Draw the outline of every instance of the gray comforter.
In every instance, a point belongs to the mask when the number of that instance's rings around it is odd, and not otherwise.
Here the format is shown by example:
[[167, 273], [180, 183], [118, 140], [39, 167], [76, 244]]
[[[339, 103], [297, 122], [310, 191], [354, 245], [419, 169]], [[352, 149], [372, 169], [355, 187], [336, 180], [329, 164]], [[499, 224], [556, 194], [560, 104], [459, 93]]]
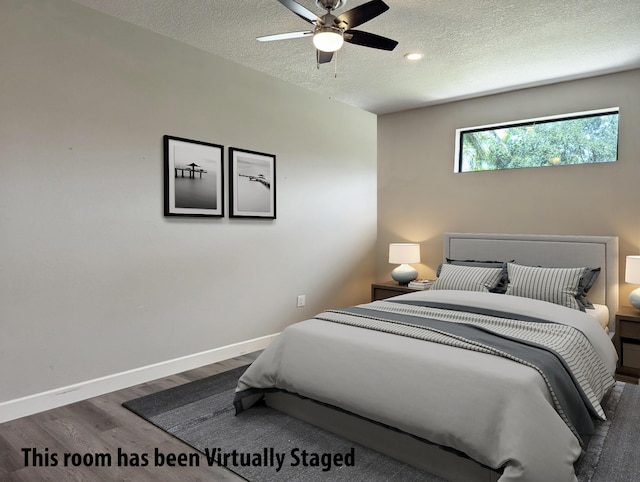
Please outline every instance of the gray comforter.
[[[470, 320], [455, 310], [416, 306], [416, 301], [474, 307], [474, 311], [494, 310], [513, 313], [514, 318], [530, 318], [524, 322], [484, 314], [471, 316], [486, 330], [510, 339], [519, 338], [530, 344], [549, 343], [550, 350], [568, 358], [564, 364], [570, 381], [594, 419], [604, 417], [599, 402], [612, 383], [617, 356], [611, 342], [596, 320], [582, 312], [535, 300], [497, 294], [445, 291], [414, 292], [395, 299], [409, 303], [377, 302], [361, 306], [354, 310], [326, 312], [313, 319], [290, 326], [264, 351], [239, 380], [236, 397], [238, 410], [245, 409], [261, 397], [260, 391], [274, 389], [291, 392], [340, 408], [462, 452], [481, 463], [502, 471], [501, 481], [575, 481], [573, 464], [581, 452], [580, 441], [563, 401], [557, 396], [558, 386], [551, 383], [544, 369], [494, 347], [444, 332], [436, 327], [416, 328], [403, 317], [385, 328], [363, 327], [363, 312], [368, 312], [374, 325], [379, 322], [374, 312], [403, 312], [417, 318], [467, 324]], [[522, 323], [525, 329], [513, 328]]]

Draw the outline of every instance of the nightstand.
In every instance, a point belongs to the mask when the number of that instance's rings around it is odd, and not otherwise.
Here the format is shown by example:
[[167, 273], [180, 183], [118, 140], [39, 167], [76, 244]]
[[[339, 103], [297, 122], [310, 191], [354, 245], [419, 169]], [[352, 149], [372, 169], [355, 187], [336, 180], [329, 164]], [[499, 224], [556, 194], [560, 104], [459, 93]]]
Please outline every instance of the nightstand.
[[371, 301], [381, 300], [395, 296], [411, 292], [422, 291], [412, 288], [410, 288], [406, 285], [400, 285], [396, 282], [392, 281], [388, 281], [390, 282], [376, 283], [371, 285]]
[[619, 356], [618, 366], [616, 374], [619, 380], [628, 382], [637, 383], [640, 377], [640, 311], [634, 308], [622, 306], [616, 314], [615, 319], [615, 330], [614, 343]]

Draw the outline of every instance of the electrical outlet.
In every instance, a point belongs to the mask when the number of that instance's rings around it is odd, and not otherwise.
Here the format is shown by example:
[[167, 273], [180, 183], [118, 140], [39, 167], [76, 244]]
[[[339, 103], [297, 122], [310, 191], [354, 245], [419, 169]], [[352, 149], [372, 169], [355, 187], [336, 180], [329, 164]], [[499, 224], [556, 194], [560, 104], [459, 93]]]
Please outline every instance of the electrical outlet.
[[297, 298], [297, 307], [304, 307], [306, 303], [306, 295], [298, 295]]

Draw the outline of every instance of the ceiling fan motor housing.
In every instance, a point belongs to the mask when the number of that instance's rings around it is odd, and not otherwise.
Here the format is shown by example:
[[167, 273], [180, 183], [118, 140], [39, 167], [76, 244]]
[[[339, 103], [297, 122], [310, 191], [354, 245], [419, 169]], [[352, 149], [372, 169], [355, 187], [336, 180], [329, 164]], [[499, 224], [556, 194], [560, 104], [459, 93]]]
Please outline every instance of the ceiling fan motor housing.
[[343, 6], [346, 2], [346, 0], [316, 0], [316, 5], [321, 8], [327, 10], [334, 10], [339, 8]]
[[330, 13], [328, 13], [318, 18], [316, 24], [316, 29], [320, 29], [325, 28], [323, 29], [333, 28], [342, 29], [346, 29], [347, 25], [343, 22], [340, 21], [337, 17]]

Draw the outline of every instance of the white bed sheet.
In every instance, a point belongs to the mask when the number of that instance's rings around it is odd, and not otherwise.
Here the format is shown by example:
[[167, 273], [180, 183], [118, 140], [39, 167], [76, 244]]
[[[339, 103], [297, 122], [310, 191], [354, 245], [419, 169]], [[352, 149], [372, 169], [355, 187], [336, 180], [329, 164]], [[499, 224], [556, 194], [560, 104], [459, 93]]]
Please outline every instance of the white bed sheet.
[[608, 328], [610, 312], [606, 305], [598, 304], [593, 304], [593, 309], [586, 309], [586, 313], [595, 318], [599, 323], [602, 327], [606, 333], [609, 333], [609, 328]]

